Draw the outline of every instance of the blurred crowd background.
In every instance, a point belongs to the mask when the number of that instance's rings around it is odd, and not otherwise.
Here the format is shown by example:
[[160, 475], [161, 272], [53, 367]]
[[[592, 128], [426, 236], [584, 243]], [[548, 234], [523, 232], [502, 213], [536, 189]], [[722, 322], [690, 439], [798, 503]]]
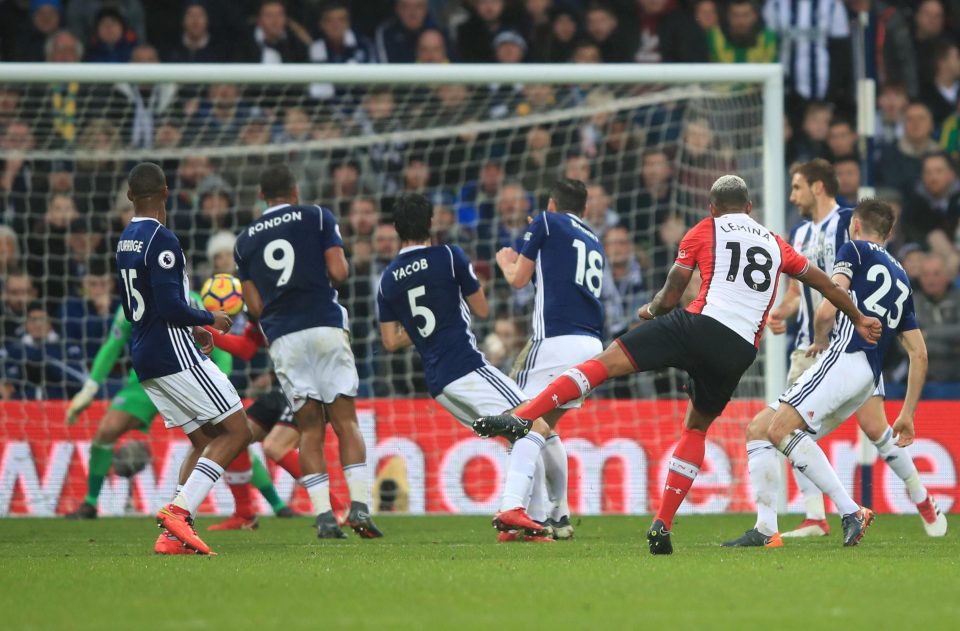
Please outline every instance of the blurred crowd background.
[[[521, 240], [528, 217], [544, 208], [549, 184], [562, 175], [589, 182], [588, 221], [602, 239], [608, 258], [604, 295], [609, 339], [635, 324], [635, 310], [660, 286], [684, 231], [706, 214], [705, 192], [720, 173], [741, 171], [753, 185], [760, 183], [760, 95], [731, 85], [728, 95], [705, 101], [665, 100], [619, 109], [608, 104], [656, 90], [650, 86], [618, 87], [530, 85], [365, 87], [144, 84], [4, 84], [0, 76], [0, 398], [40, 399], [69, 397], [81, 386], [118, 307], [112, 260], [114, 241], [131, 215], [124, 181], [135, 151], [155, 152], [170, 182], [169, 221], [192, 262], [195, 287], [213, 272], [232, 272], [233, 235], [264, 208], [257, 196], [257, 174], [273, 159], [296, 167], [303, 201], [328, 206], [338, 215], [354, 274], [340, 292], [349, 312], [364, 396], [411, 396], [426, 393], [414, 353], [386, 356], [377, 342], [374, 296], [380, 274], [400, 246], [389, 216], [392, 199], [403, 191], [421, 191], [434, 201], [436, 241], [464, 246], [493, 300], [494, 317], [477, 325], [479, 342], [491, 361], [508, 371], [527, 338], [532, 291], [510, 291], [492, 264], [496, 249]], [[960, 398], [960, 181], [957, 170], [960, 147], [960, 0], [905, 2], [818, 0], [353, 0], [0, 0], [0, 62], [340, 64], [780, 62], [786, 76], [786, 170], [796, 162], [825, 157], [838, 171], [840, 205], [854, 205], [861, 186], [872, 186], [901, 213], [890, 247], [913, 279], [916, 305], [930, 352], [929, 397]], [[877, 81], [876, 131], [869, 144], [857, 136], [855, 68]], [[684, 384], [668, 373], [617, 384], [604, 392], [612, 396], [676, 395]], [[272, 387], [265, 356], [237, 364], [232, 378], [249, 395]], [[888, 393], [896, 394], [906, 375], [903, 357], [892, 353], [887, 370]], [[461, 127], [463, 131], [419, 139], [418, 130]], [[469, 125], [500, 120], [517, 123], [473, 133]], [[854, 38], [858, 14], [870, 16], [861, 45]], [[106, 386], [109, 393], [122, 383], [127, 365], [120, 365]], [[371, 138], [339, 149], [337, 139]], [[785, 199], [789, 227], [800, 219]]]

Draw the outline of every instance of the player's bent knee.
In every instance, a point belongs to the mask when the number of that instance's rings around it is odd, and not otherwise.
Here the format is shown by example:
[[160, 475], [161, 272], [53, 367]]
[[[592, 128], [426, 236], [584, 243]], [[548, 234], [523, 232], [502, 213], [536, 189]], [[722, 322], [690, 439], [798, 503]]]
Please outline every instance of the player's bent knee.
[[534, 421], [531, 429], [545, 438], [549, 438], [552, 432], [550, 425], [542, 418], [539, 418]]
[[608, 373], [608, 378], [612, 378], [632, 374], [636, 371], [632, 362], [618, 343], [614, 342], [598, 355], [595, 359], [605, 366]]

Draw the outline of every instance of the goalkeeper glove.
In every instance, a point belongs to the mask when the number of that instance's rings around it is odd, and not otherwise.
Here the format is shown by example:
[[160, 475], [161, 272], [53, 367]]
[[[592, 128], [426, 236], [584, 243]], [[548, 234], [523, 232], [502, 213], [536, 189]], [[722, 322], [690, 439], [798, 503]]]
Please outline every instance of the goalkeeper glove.
[[72, 425], [76, 423], [80, 414], [90, 405], [96, 396], [99, 390], [99, 384], [92, 380], [87, 380], [83, 387], [72, 399], [67, 409], [66, 421], [67, 425]]

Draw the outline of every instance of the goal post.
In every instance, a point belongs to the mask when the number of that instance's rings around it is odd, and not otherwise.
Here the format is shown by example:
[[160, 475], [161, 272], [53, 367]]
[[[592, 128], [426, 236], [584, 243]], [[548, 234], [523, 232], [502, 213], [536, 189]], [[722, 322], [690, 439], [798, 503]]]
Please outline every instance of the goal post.
[[[343, 291], [361, 372], [361, 424], [375, 464], [399, 455], [409, 493], [405, 507], [412, 512], [484, 512], [492, 505], [490, 481], [500, 479], [505, 451], [496, 443], [469, 440], [450, 416], [423, 406], [422, 366], [412, 351], [386, 356], [378, 343], [373, 297], [383, 262], [379, 228], [368, 227], [356, 200], [370, 198], [385, 217], [390, 203], [411, 179], [430, 178], [431, 200], [454, 218], [447, 229], [480, 265], [497, 321], [477, 325], [481, 350], [498, 356], [504, 371], [530, 316], [532, 295], [499, 287], [493, 253], [516, 229], [507, 216], [515, 205], [533, 213], [543, 210], [545, 189], [567, 169], [584, 168], [610, 203], [593, 218], [602, 225], [612, 216], [628, 228], [641, 258], [649, 296], [658, 289], [675, 255], [676, 231], [707, 215], [706, 194], [714, 177], [730, 171], [743, 175], [752, 190], [757, 218], [775, 233], [785, 234], [783, 76], [777, 64], [605, 65], [453, 65], [40, 64], [0, 63], [0, 126], [22, 121], [30, 138], [0, 142], [0, 161], [34, 166], [32, 185], [0, 191], [0, 211], [23, 245], [22, 256], [51, 313], [81, 291], [81, 279], [71, 277], [72, 233], [78, 221], [109, 238], [124, 213], [124, 177], [135, 161], [154, 160], [167, 170], [174, 207], [169, 218], [194, 264], [194, 280], [217, 269], [210, 247], [245, 223], [241, 218], [224, 230], [220, 211], [247, 218], [255, 213], [258, 171], [277, 160], [294, 164], [305, 202], [330, 205], [352, 237], [368, 229], [350, 256], [358, 280]], [[0, 408], [0, 473], [11, 488], [0, 488], [0, 513], [54, 513], [81, 497], [91, 430], [106, 404], [95, 405], [76, 428], [63, 429], [61, 399], [68, 398], [85, 375], [98, 340], [93, 328], [80, 327], [75, 351], [65, 327], [56, 388], [30, 383]], [[573, 475], [581, 479], [573, 505], [579, 513], [648, 511], [661, 483], [659, 462], [685, 406], [683, 381], [673, 373], [601, 392], [580, 414], [596, 425], [614, 423], [596, 440], [572, 430], [568, 444]], [[705, 475], [704, 485], [723, 489], [689, 509], [711, 511], [747, 508], [742, 428], [749, 408], [733, 405], [736, 422], [714, 433], [725, 446], [707, 455], [720, 465]], [[753, 406], [778, 396], [786, 382], [786, 336], [765, 335], [760, 356], [736, 396]], [[176, 446], [153, 430], [166, 455], [137, 478], [134, 506], [143, 511], [169, 490]], [[667, 154], [667, 198], [639, 219], [631, 214], [646, 188], [640, 167], [650, 151]], [[247, 109], [240, 123], [223, 123], [209, 107], [207, 91], [221, 85], [236, 86], [229, 107]], [[247, 394], [256, 392], [269, 365], [263, 355], [235, 368], [235, 380]], [[128, 484], [111, 476], [103, 497], [105, 514], [121, 512], [128, 499]], [[219, 486], [209, 511], [229, 511], [230, 498]], [[122, 387], [122, 366], [99, 393], [106, 398]], [[637, 432], [657, 433], [654, 447], [627, 439]], [[65, 235], [56, 252], [37, 234]], [[437, 86], [464, 87], [446, 103]], [[62, 210], [56, 200], [60, 194], [73, 198], [77, 208]], [[217, 164], [211, 172], [190, 164], [199, 157]], [[293, 493], [294, 483], [277, 474], [282, 494]], [[618, 326], [627, 327], [636, 314], [621, 312]], [[176, 98], [159, 89], [166, 84], [180, 86]], [[488, 166], [496, 193], [484, 192]], [[508, 200], [506, 189], [515, 184], [521, 199]], [[612, 479], [623, 489], [612, 494], [603, 488]], [[375, 94], [386, 95], [389, 105], [369, 103]], [[427, 436], [435, 419], [442, 439]], [[149, 123], [136, 112], [155, 107]], [[23, 367], [7, 356], [10, 375]], [[223, 193], [225, 209], [208, 199]], [[409, 168], [418, 160], [429, 176]], [[178, 103], [163, 111], [166, 97]], [[586, 156], [585, 167], [569, 162]], [[698, 126], [699, 140], [686, 138]]]

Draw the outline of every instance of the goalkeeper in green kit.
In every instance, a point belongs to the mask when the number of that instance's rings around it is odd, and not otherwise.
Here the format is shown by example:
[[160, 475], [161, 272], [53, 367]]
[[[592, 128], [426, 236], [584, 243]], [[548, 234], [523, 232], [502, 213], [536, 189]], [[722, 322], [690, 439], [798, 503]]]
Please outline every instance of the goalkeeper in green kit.
[[[147, 434], [158, 411], [141, 386], [136, 373], [131, 370], [126, 385], [114, 398], [100, 422], [91, 444], [88, 465], [87, 495], [75, 511], [66, 515], [67, 519], [92, 519], [97, 517], [97, 505], [102, 486], [112, 464], [114, 444], [125, 432], [138, 429]], [[100, 388], [126, 347], [131, 333], [131, 326], [120, 307], [116, 312], [110, 335], [98, 352], [94, 360], [89, 379], [78, 394], [74, 396], [67, 409], [67, 425], [75, 424], [79, 416], [95, 400]], [[260, 459], [251, 454], [252, 470], [247, 480], [256, 487], [271, 506], [277, 516], [286, 517], [294, 514], [279, 496], [266, 469]], [[223, 350], [214, 349], [210, 357], [225, 374], [231, 374], [233, 357]], [[202, 308], [199, 296], [191, 292], [192, 300], [198, 308]]]

